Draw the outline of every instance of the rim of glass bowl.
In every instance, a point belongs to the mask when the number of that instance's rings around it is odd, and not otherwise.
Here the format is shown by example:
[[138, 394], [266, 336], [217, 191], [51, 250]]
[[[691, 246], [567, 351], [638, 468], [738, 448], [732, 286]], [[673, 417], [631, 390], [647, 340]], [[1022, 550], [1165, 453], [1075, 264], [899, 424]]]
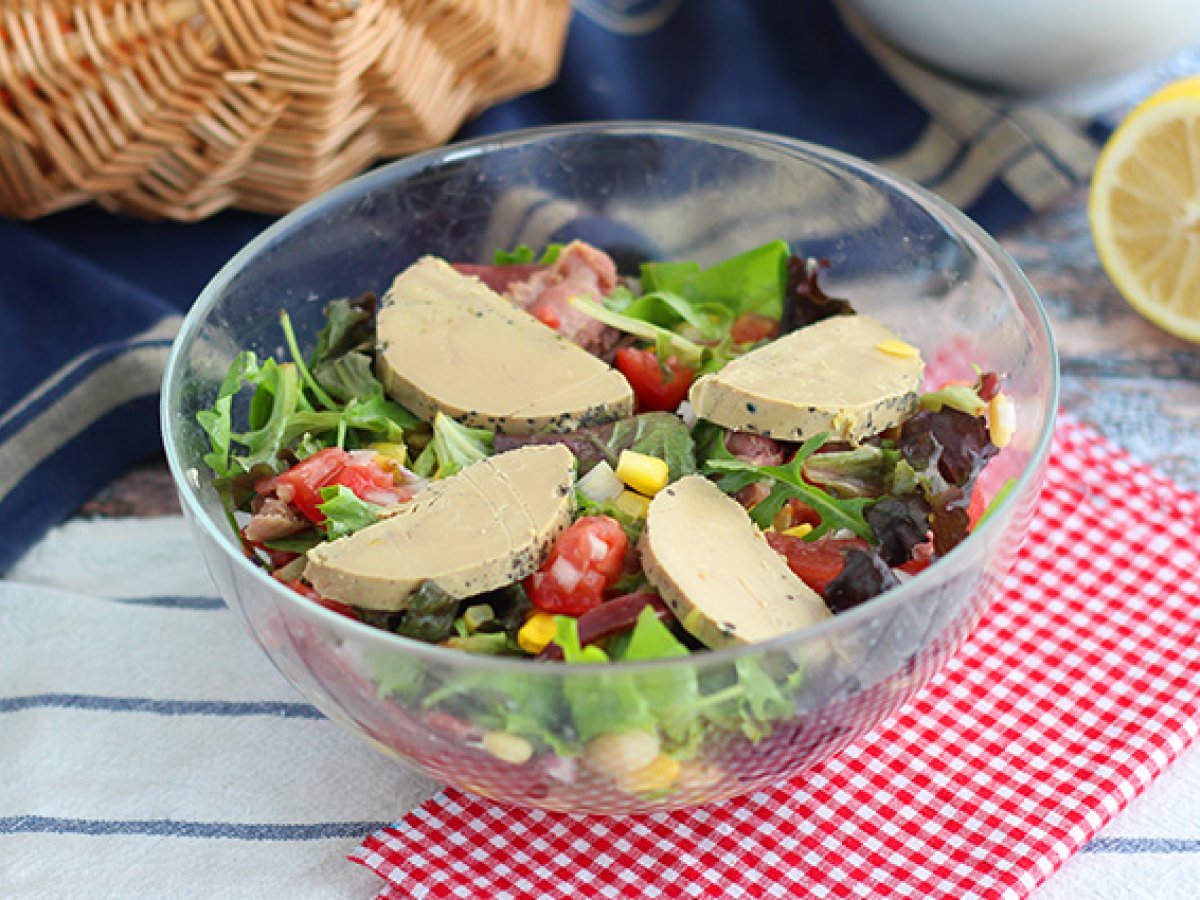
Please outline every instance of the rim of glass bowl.
[[[949, 228], [992, 265], [1034, 331], [1046, 342], [1051, 383], [1044, 399], [1043, 426], [1023, 471], [995, 511], [1002, 512], [1023, 497], [1048, 453], [1053, 434], [1059, 394], [1058, 349], [1043, 304], [1027, 278], [1003, 248], [965, 213], [913, 182], [894, 175], [858, 157], [805, 141], [743, 128], [662, 121], [619, 121], [529, 128], [452, 144], [397, 160], [352, 179], [311, 200], [275, 222], [236, 253], [207, 284], [187, 314], [173, 343], [163, 378], [159, 413], [169, 470], [194, 519], [235, 558], [233, 563], [303, 615], [315, 617], [336, 631], [412, 654], [438, 665], [562, 675], [587, 669], [612, 669], [613, 663], [550, 666], [531, 659], [473, 654], [393, 634], [326, 609], [289, 590], [252, 563], [233, 545], [233, 538], [207, 516], [175, 450], [174, 429], [169, 390], [183, 361], [183, 349], [190, 346], [213, 302], [233, 278], [260, 250], [312, 211], [433, 166], [556, 137], [582, 134], [668, 137], [721, 143], [736, 148], [765, 148], [786, 156], [835, 164], [854, 176], [881, 183], [886, 189], [906, 197]], [[804, 629], [761, 642], [713, 650], [678, 658], [616, 664], [626, 671], [717, 665], [748, 656], [776, 653], [854, 629], [860, 620], [882, 614], [921, 593], [943, 563], [862, 604]], [[984, 543], [1007, 517], [993, 513], [962, 542], [960, 553]]]

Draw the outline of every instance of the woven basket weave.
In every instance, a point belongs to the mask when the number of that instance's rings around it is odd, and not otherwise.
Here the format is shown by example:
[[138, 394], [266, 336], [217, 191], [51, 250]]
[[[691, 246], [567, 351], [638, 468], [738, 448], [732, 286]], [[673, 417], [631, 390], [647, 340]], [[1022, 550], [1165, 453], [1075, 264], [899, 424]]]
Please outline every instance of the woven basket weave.
[[443, 144], [470, 114], [501, 100], [548, 83], [557, 73], [570, 12], [569, 0], [37, 0], [0, 0], [0, 216], [31, 218], [93, 200], [106, 207], [148, 217], [197, 220], [229, 206], [272, 213], [286, 212], [382, 158]]

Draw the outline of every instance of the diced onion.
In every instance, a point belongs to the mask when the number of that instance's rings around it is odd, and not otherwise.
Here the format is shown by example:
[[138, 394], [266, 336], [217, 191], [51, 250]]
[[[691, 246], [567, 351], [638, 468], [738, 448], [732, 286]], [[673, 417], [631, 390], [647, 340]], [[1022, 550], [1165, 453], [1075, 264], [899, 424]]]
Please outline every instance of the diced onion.
[[590, 551], [590, 558], [594, 561], [600, 561], [605, 559], [609, 554], [609, 547], [605, 542], [593, 534], [588, 534], [588, 539]]
[[605, 461], [601, 461], [590, 470], [576, 485], [577, 490], [594, 502], [599, 503], [609, 502], [616, 499], [624, 489], [624, 484], [616, 475], [611, 466]]
[[689, 429], [694, 428], [698, 420], [698, 416], [694, 408], [688, 400], [683, 400], [680, 404], [676, 411], [676, 415], [680, 418]]
[[563, 557], [559, 557], [551, 566], [548, 573], [564, 591], [570, 592], [577, 586], [584, 574], [570, 562]]

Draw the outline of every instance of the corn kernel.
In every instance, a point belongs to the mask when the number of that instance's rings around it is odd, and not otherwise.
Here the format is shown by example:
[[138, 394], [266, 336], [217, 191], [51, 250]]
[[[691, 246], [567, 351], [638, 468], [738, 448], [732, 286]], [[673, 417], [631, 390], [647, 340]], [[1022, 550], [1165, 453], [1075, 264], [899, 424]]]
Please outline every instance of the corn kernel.
[[669, 477], [669, 467], [663, 459], [633, 451], [624, 450], [619, 454], [616, 474], [628, 487], [646, 496], [654, 496], [667, 485]]
[[373, 450], [381, 458], [379, 462], [390, 471], [394, 471], [397, 467], [407, 465], [407, 448], [404, 443], [394, 442], [375, 442], [368, 445], [369, 449]]
[[555, 638], [556, 628], [553, 615], [543, 612], [537, 612], [528, 617], [518, 632], [517, 641], [520, 647], [530, 654], [538, 654]]
[[681, 765], [679, 761], [667, 755], [660, 754], [647, 765], [618, 777], [618, 785], [621, 790], [630, 793], [642, 793], [663, 790], [674, 784], [680, 773]]
[[813, 531], [813, 526], [809, 523], [802, 523], [783, 531], [782, 534], [794, 537], [802, 538]]
[[884, 353], [896, 357], [910, 359], [919, 357], [919, 349], [903, 341], [888, 338], [880, 342], [875, 345], [875, 349], [879, 350]]
[[632, 730], [624, 732], [600, 734], [588, 742], [585, 752], [585, 760], [592, 769], [613, 776], [622, 776], [651, 764], [659, 755], [660, 743], [656, 734], [642, 730]]
[[1005, 448], [1009, 443], [1014, 433], [1016, 424], [1015, 413], [1015, 408], [1011, 401], [1002, 393], [997, 393], [988, 404], [987, 415], [987, 423], [990, 441], [998, 448]]
[[625, 490], [614, 500], [614, 506], [621, 512], [633, 518], [644, 518], [647, 513], [650, 501], [645, 497], [631, 490]]
[[493, 756], [505, 762], [517, 765], [527, 762], [533, 756], [533, 748], [529, 741], [520, 736], [501, 731], [490, 731], [485, 733], [482, 739], [483, 746]]

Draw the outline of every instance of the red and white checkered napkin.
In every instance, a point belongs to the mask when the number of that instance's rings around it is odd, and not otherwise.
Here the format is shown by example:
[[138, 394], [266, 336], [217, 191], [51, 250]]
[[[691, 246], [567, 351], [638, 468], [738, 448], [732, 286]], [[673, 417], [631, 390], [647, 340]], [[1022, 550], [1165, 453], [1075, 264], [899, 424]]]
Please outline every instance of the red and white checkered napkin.
[[575, 817], [511, 808], [449, 790], [365, 841], [353, 858], [387, 880], [381, 898], [806, 897], [1020, 898], [1028, 895], [1178, 756], [1200, 729], [1200, 499], [1141, 466], [1078, 423], [1061, 422], [1040, 512], [1000, 597], [963, 650], [917, 699], [880, 730], [778, 788], [697, 810], [613, 819]]

